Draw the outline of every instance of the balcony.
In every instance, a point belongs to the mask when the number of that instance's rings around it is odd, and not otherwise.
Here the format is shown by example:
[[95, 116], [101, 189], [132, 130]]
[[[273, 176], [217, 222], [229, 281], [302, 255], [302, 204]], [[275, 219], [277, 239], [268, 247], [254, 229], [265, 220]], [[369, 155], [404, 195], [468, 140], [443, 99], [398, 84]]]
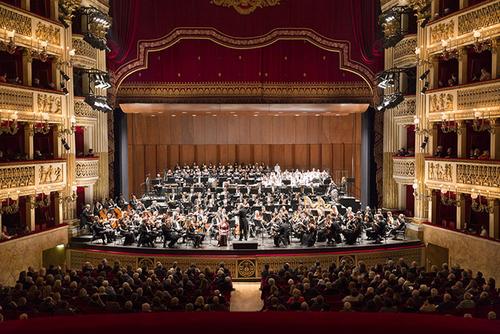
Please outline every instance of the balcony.
[[30, 87], [14, 85], [2, 83], [0, 86], [0, 110], [4, 110], [14, 112], [18, 112], [19, 116], [19, 120], [24, 120], [28, 121], [32, 120], [40, 113], [47, 113], [52, 120], [62, 119], [62, 113], [64, 94], [57, 92], [39, 89]]
[[426, 158], [425, 165], [426, 170], [425, 177], [426, 185], [432, 189], [450, 189], [455, 192], [468, 193], [475, 193], [479, 192], [482, 194], [492, 198], [500, 198], [500, 161], [471, 160], [459, 159], [448, 159]]
[[394, 48], [393, 52], [394, 64], [395, 67], [408, 67], [415, 66], [416, 60], [416, 56], [415, 51], [417, 44], [417, 35], [408, 35], [399, 42], [397, 44]]
[[75, 51], [75, 55], [72, 59], [74, 65], [78, 67], [85, 68], [97, 68], [97, 49], [93, 48], [90, 44], [83, 40], [83, 36], [79, 35], [72, 35], [72, 47]]
[[77, 158], [76, 161], [76, 180], [78, 185], [92, 185], [98, 180], [99, 176], [99, 158]]
[[6, 4], [0, 2], [0, 39], [8, 42], [7, 35], [7, 31], [15, 31], [15, 41], [16, 45], [31, 49], [36, 49], [40, 47], [39, 43], [42, 41], [47, 41], [47, 53], [56, 55], [61, 57], [64, 53], [64, 28], [61, 23], [54, 21]]
[[414, 183], [415, 175], [415, 157], [393, 157], [393, 177], [395, 181], [400, 184], [405, 184], [410, 185]]
[[62, 160], [51, 160], [49, 161], [31, 161], [0, 163], [0, 198], [15, 197], [42, 191], [43, 190], [57, 191], [61, 190], [66, 186], [67, 178], [67, 168], [66, 161]]
[[427, 43], [426, 47], [429, 54], [440, 53], [443, 48], [441, 44], [441, 40], [451, 40], [450, 46], [454, 48], [463, 46], [474, 43], [473, 30], [481, 30], [482, 38], [495, 38], [500, 35], [500, 22], [498, 18], [500, 14], [500, 0], [491, 2], [469, 7], [457, 12], [450, 16], [430, 23], [426, 28], [427, 36]]
[[492, 80], [457, 86], [437, 89], [429, 91], [426, 95], [426, 102], [427, 118], [432, 122], [441, 121], [443, 113], [446, 113], [449, 118], [456, 120], [473, 119], [476, 110], [484, 111], [486, 115], [495, 118], [500, 117], [500, 79]]

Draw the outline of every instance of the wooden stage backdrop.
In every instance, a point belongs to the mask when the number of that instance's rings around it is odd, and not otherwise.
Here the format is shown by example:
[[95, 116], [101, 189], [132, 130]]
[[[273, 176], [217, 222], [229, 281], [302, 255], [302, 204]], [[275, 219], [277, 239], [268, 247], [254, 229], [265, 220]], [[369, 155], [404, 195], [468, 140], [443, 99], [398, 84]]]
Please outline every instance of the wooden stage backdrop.
[[128, 139], [128, 169], [129, 193], [142, 194], [143, 190], [141, 186], [147, 173], [153, 175], [177, 164], [192, 163], [248, 163], [263, 162], [270, 165], [278, 163], [285, 169], [295, 168], [304, 169], [318, 168], [327, 169], [338, 175], [339, 171], [347, 171], [348, 176], [355, 177], [354, 193], [359, 198], [360, 179], [361, 114], [357, 113], [340, 116], [327, 115], [315, 116], [302, 115], [298, 116], [262, 116], [240, 115], [236, 116], [188, 115], [178, 115], [174, 117], [168, 114], [151, 115], [138, 113], [127, 113]]

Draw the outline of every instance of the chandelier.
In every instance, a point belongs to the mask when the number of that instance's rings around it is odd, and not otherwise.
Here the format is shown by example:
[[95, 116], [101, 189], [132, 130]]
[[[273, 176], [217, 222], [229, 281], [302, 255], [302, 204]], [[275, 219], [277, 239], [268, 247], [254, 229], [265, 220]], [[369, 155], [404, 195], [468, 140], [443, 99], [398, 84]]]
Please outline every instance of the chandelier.
[[448, 119], [448, 118], [445, 113], [442, 114], [441, 131], [446, 134], [454, 132], [460, 134], [461, 132], [461, 130], [459, 128], [458, 122], [457, 122], [453, 119]]
[[441, 58], [446, 61], [453, 59], [458, 59], [461, 57], [457, 48], [450, 49], [448, 48], [449, 44], [449, 41], [447, 40], [442, 40], [441, 43], [442, 48], [443, 46], [443, 50], [441, 54]]
[[37, 39], [36, 41], [36, 45], [33, 45], [33, 40], [34, 39], [30, 38], [31, 42], [31, 49], [25, 49], [24, 51], [28, 58], [29, 63], [33, 58], [38, 59], [42, 62], [46, 62], [47, 61], [49, 56], [47, 50], [48, 42], [43, 40]]
[[[50, 198], [50, 196], [45, 194], [43, 191], [40, 195], [40, 197], [42, 198], [38, 199], [36, 197], [31, 199], [30, 204], [32, 208], [45, 208], [49, 207], [51, 203]], [[50, 194], [50, 189], [49, 192]]]
[[483, 40], [481, 40], [481, 36], [482, 34], [480, 30], [474, 30], [473, 33], [474, 41], [473, 48], [474, 52], [479, 53], [483, 52], [484, 51], [491, 51], [493, 47], [491, 39]]
[[15, 43], [15, 30], [10, 31], [6, 30], [5, 31], [5, 40], [8, 40], [8, 42], [0, 41], [0, 50], [3, 50], [10, 54], [14, 54], [16, 51], [17, 47]]
[[460, 207], [460, 201], [455, 198], [451, 195], [450, 189], [446, 190], [445, 189], [441, 189], [441, 203], [446, 206], [453, 206]]
[[483, 113], [479, 111], [475, 111], [474, 116], [474, 118], [472, 122], [472, 129], [477, 132], [487, 131], [493, 134], [495, 131], [494, 127], [492, 127], [492, 124], [496, 121], [490, 117], [485, 118]]
[[483, 212], [492, 213], [493, 211], [493, 207], [488, 204], [484, 204], [482, 198], [483, 200], [483, 195], [482, 197], [480, 193], [474, 193], [470, 195], [472, 199], [471, 208], [474, 212]]
[[418, 116], [414, 116], [414, 132], [417, 134], [421, 135], [430, 136], [431, 135], [431, 131], [427, 128], [429, 128], [429, 124], [428, 122], [427, 127], [422, 126], [422, 128], [421, 129], [420, 119]]
[[7, 134], [13, 135], [17, 133], [19, 129], [18, 122], [18, 115], [16, 111], [11, 117], [12, 118], [5, 121], [1, 121], [0, 124], [0, 134], [6, 133]]
[[40, 133], [41, 134], [48, 134], [50, 131], [49, 117], [47, 113], [39, 113], [39, 121], [33, 124], [32, 127], [32, 134]]
[[57, 133], [58, 137], [62, 137], [71, 136], [74, 134], [75, 130], [76, 121], [76, 117], [75, 116], [71, 116], [70, 119], [71, 126], [68, 128], [61, 128], [61, 130], [57, 130]]

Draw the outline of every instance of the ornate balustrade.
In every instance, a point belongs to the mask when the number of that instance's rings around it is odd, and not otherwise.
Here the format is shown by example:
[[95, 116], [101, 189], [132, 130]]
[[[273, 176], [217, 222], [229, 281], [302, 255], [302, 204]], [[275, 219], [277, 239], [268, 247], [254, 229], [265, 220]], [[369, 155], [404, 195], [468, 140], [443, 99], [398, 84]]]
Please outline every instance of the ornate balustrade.
[[54, 21], [6, 4], [0, 2], [0, 39], [8, 42], [7, 31], [15, 31], [15, 41], [16, 45], [31, 49], [41, 49], [40, 42], [47, 41], [47, 46], [46, 51], [50, 54], [54, 54], [62, 57], [64, 49], [64, 26], [58, 22]]
[[57, 120], [62, 117], [63, 99], [66, 97], [61, 93], [37, 89], [30, 87], [6, 84], [1, 83], [0, 86], [0, 110], [2, 111], [2, 115], [11, 112], [18, 112], [20, 120], [31, 120], [40, 113], [47, 113], [50, 120]]
[[86, 68], [97, 68], [97, 49], [93, 48], [90, 44], [83, 40], [83, 36], [79, 35], [72, 35], [72, 47], [75, 51], [75, 56], [72, 57], [73, 64], [76, 66]]
[[66, 161], [62, 160], [53, 160], [49, 161], [32, 161], [5, 163], [0, 163], [0, 198], [15, 198], [21, 195], [31, 194], [44, 191], [56, 191], [61, 190], [66, 186], [67, 178], [67, 168]]
[[394, 108], [392, 108], [393, 116], [399, 124], [414, 124], [414, 118], [416, 114], [416, 97], [413, 95], [408, 95], [404, 97], [404, 101]]
[[426, 95], [426, 108], [429, 121], [440, 121], [444, 112], [448, 119], [462, 120], [465, 119], [473, 119], [475, 111], [483, 111], [485, 116], [489, 116], [493, 118], [500, 117], [500, 79], [439, 89], [429, 91]]
[[397, 183], [406, 184], [410, 185], [414, 183], [415, 175], [415, 157], [393, 157], [393, 177]]
[[451, 48], [459, 47], [470, 44], [474, 42], [473, 30], [481, 30], [481, 38], [495, 38], [500, 35], [500, 0], [487, 2], [466, 8], [448, 17], [432, 22], [426, 27], [427, 39], [427, 50], [429, 54], [439, 53], [443, 51], [442, 40], [450, 40], [448, 47]]
[[79, 185], [93, 184], [98, 180], [99, 176], [99, 158], [77, 158], [76, 161], [76, 180]]
[[417, 46], [417, 35], [409, 35], [404, 37], [401, 41], [397, 43], [393, 50], [393, 58], [394, 58], [393, 62], [395, 67], [403, 67], [411, 65], [414, 66], [416, 63], [416, 57], [415, 50]]
[[455, 159], [443, 159], [427, 158], [425, 164], [426, 167], [425, 180], [427, 186], [432, 189], [450, 189], [455, 192], [468, 193], [475, 193], [479, 192], [492, 198], [500, 198], [500, 161], [469, 160]]
[[95, 110], [86, 103], [82, 97], [75, 97], [74, 100], [74, 113], [77, 119], [77, 123], [81, 121], [80, 118], [88, 118], [97, 119], [98, 111]]

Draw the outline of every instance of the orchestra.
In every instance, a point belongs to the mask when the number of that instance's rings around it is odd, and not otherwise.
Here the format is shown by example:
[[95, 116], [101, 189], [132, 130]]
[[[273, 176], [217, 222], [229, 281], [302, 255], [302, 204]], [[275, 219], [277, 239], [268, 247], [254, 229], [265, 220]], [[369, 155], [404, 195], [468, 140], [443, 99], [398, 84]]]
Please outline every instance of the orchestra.
[[256, 238], [263, 241], [270, 238], [275, 247], [288, 247], [294, 239], [304, 247], [314, 247], [318, 242], [331, 247], [341, 243], [354, 244], [360, 240], [364, 231], [368, 239], [378, 243], [387, 236], [387, 232], [395, 238], [405, 227], [405, 219], [403, 215], [394, 218], [389, 211], [386, 219], [380, 210], [374, 215], [369, 207], [355, 213], [350, 207], [345, 207], [337, 201], [342, 194], [326, 171], [282, 171], [278, 165], [271, 169], [261, 164], [249, 165], [191, 165], [164, 171], [163, 176], [157, 174], [155, 180], [147, 176], [144, 196], [139, 199], [132, 194], [129, 202], [121, 195], [114, 201], [110, 199], [94, 203], [93, 209], [89, 204], [85, 205], [80, 216], [80, 229], [92, 232], [92, 241], [99, 240], [104, 244], [121, 240], [124, 246], [135, 244], [139, 247], [155, 247], [157, 243], [163, 243], [163, 247], [174, 248], [178, 243], [191, 244], [195, 248], [200, 248], [207, 239], [210, 246], [214, 240], [218, 247], [227, 247], [232, 241]]

